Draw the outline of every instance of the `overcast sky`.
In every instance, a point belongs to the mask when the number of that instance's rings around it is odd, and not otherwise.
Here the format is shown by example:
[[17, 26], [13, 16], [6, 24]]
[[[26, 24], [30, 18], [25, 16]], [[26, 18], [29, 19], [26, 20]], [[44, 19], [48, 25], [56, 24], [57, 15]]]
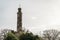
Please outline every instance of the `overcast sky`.
[[17, 10], [19, 6], [19, 3], [21, 5], [23, 17], [23, 27], [27, 29], [28, 31], [28, 29], [34, 33], [37, 33], [44, 30], [49, 29], [55, 29], [59, 30], [60, 28], [60, 0], [0, 0], [0, 28], [3, 29], [8, 29], [6, 28], [11, 29], [17, 30], [16, 29], [16, 27], [17, 23], [16, 25], [17, 19], [17, 15], [16, 17], [17, 13]]

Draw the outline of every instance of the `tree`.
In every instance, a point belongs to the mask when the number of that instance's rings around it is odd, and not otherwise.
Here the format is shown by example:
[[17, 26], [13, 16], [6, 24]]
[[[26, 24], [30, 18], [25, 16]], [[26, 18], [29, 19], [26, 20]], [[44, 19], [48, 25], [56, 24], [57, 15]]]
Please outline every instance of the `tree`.
[[3, 40], [18, 40], [18, 39], [13, 33], [9, 32], [8, 34], [7, 32], [7, 37]]
[[19, 40], [35, 40], [39, 39], [38, 35], [34, 35], [30, 32], [31, 33], [25, 32], [27, 33], [23, 33], [23, 34], [19, 36]]
[[59, 31], [55, 30], [51, 29], [53, 30], [46, 30], [43, 32], [44, 38], [47, 38], [49, 40], [56, 40], [57, 38], [60, 33]]

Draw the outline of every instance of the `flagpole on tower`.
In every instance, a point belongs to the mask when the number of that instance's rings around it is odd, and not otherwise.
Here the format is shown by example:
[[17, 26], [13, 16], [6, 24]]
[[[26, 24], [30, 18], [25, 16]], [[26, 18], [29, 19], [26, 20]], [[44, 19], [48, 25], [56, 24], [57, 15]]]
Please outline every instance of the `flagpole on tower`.
[[19, 4], [19, 8], [21, 8], [21, 4]]

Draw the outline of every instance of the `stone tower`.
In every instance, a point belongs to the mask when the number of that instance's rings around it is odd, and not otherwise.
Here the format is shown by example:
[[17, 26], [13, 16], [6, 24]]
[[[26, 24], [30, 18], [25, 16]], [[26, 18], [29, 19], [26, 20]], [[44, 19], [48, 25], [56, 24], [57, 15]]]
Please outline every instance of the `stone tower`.
[[22, 30], [22, 15], [21, 8], [18, 8], [17, 17], [17, 32], [23, 31]]

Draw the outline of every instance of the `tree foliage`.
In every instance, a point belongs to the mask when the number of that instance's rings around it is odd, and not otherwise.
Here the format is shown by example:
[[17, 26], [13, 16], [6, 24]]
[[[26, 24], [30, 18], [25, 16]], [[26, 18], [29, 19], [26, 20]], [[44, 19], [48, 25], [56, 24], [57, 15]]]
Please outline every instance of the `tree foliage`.
[[7, 37], [3, 40], [18, 40], [18, 38], [12, 33], [7, 33]]
[[19, 36], [19, 40], [35, 40], [39, 39], [38, 35], [34, 35], [31, 33], [27, 33], [29, 32], [25, 33]]
[[16, 34], [14, 33], [9, 32], [8, 34], [7, 32], [6, 38], [3, 40], [42, 40], [42, 38], [37, 35], [32, 34], [34, 33], [28, 32], [21, 32], [19, 36], [18, 37], [14, 35]]

